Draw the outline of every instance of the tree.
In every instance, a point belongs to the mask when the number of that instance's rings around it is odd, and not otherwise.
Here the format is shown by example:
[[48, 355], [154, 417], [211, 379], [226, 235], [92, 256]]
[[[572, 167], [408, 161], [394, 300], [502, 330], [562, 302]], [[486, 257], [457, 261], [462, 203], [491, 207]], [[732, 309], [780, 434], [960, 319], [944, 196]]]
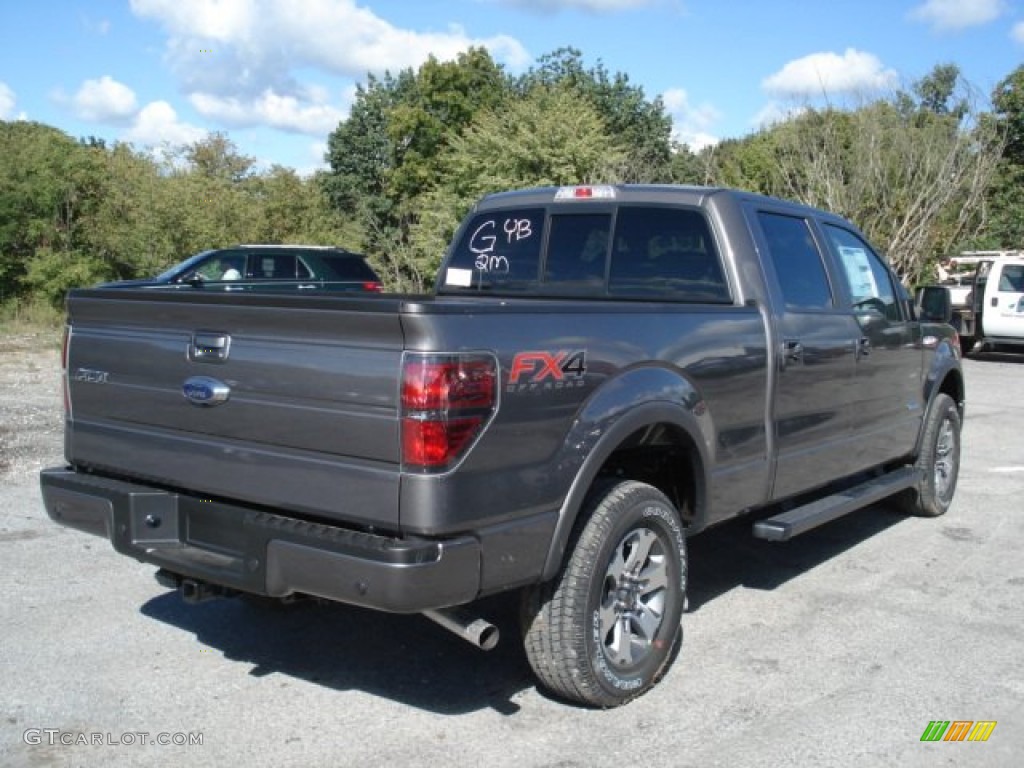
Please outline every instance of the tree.
[[508, 95], [508, 79], [484, 48], [471, 48], [449, 63], [430, 58], [417, 70], [407, 69], [395, 76], [369, 77], [367, 86], [359, 89], [349, 117], [329, 136], [327, 158], [332, 168], [322, 179], [323, 188], [341, 213], [357, 223], [364, 236], [362, 245], [373, 257], [385, 264], [395, 286], [421, 288], [424, 280], [411, 256], [410, 238], [420, 219], [419, 200], [436, 187], [443, 175], [440, 162], [452, 138], [459, 135], [480, 110], [500, 104]]
[[57, 129], [36, 122], [0, 122], [0, 300], [22, 297], [39, 287], [48, 285], [44, 276], [68, 263], [75, 262], [78, 274], [87, 280], [101, 279], [109, 274], [99, 259], [81, 259], [82, 224], [96, 198], [102, 177], [100, 161], [103, 149], [80, 144]]
[[931, 72], [912, 85], [913, 92], [918, 98], [918, 108], [922, 111], [938, 115], [950, 115], [960, 119], [969, 112], [969, 101], [957, 92], [961, 75], [959, 67], [954, 64], [948, 63], [935, 66]]
[[547, 88], [558, 87], [572, 90], [589, 102], [604, 122], [607, 131], [620, 138], [627, 151], [616, 171], [616, 177], [625, 182], [665, 182], [671, 179], [672, 148], [671, 139], [672, 122], [660, 98], [648, 100], [642, 88], [631, 84], [627, 74], [620, 72], [611, 75], [601, 62], [589, 69], [584, 66], [582, 54], [577, 48], [565, 47], [540, 57], [538, 65], [519, 78], [516, 87], [520, 94], [527, 94], [536, 87]]
[[1011, 250], [1024, 248], [1024, 65], [1018, 67], [997, 85], [992, 95], [993, 110], [992, 121], [997, 130], [1003, 131], [1005, 142], [994, 180], [986, 198], [989, 217], [989, 225], [984, 235], [974, 244], [982, 248]]
[[460, 136], [452, 137], [450, 149], [443, 157], [444, 182], [419, 199], [421, 216], [413, 237], [413, 256], [419, 274], [433, 274], [457, 225], [475, 200], [487, 193], [518, 187], [595, 183], [612, 180], [626, 158], [628, 150], [622, 141], [608, 131], [599, 113], [585, 97], [565, 85], [535, 86], [524, 98], [510, 102], [500, 108], [482, 112]]
[[722, 183], [737, 185], [835, 211], [857, 223], [874, 243], [887, 253], [896, 270], [911, 284], [929, 276], [932, 263], [974, 237], [984, 225], [984, 198], [1000, 154], [1001, 136], [979, 110], [972, 108], [970, 88], [960, 81], [957, 68], [944, 64], [913, 86], [912, 93], [901, 92], [865, 103], [854, 109], [807, 109], [731, 147], [718, 148], [717, 177]]

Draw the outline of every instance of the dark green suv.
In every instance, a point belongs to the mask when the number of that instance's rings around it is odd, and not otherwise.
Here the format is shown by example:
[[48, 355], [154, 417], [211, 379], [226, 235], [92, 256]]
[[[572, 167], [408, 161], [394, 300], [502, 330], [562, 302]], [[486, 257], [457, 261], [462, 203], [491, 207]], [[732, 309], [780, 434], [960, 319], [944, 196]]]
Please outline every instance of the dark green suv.
[[366, 256], [337, 247], [304, 245], [239, 245], [198, 253], [150, 280], [126, 281], [116, 285], [193, 288], [213, 288], [227, 291], [272, 290], [381, 292], [381, 280], [366, 261]]

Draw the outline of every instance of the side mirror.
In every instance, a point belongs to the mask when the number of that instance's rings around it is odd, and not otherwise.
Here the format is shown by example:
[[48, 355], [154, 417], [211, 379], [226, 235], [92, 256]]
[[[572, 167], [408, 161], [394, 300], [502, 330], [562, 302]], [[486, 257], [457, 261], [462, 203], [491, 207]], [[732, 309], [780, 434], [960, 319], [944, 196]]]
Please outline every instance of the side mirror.
[[950, 324], [953, 314], [951, 293], [948, 287], [939, 285], [920, 287], [916, 293], [916, 303], [919, 308], [919, 315], [922, 320], [929, 322]]

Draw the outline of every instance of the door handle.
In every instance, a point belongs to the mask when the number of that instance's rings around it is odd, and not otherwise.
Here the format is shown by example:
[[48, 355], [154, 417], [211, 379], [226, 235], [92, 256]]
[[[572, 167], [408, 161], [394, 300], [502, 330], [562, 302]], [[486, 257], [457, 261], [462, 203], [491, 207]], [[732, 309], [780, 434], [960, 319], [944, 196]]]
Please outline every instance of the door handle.
[[223, 334], [215, 332], [203, 332], [197, 331], [193, 335], [188, 351], [188, 356], [191, 361], [214, 362], [223, 362], [227, 360], [230, 348], [231, 337], [227, 334]]
[[786, 340], [784, 343], [784, 354], [785, 362], [802, 362], [804, 353], [804, 348], [801, 342], [797, 340]]
[[869, 337], [860, 337], [855, 343], [855, 350], [857, 358], [869, 356], [871, 349], [871, 343]]

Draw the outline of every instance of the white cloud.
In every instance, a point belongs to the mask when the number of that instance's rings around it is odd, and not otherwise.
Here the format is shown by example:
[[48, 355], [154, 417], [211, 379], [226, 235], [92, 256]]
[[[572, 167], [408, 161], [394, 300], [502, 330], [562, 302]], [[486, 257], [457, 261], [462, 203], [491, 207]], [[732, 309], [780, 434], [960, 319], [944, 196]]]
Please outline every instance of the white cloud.
[[937, 31], [953, 31], [986, 24], [996, 19], [1006, 11], [1005, 0], [928, 0], [911, 10], [909, 15], [911, 19], [927, 24]]
[[1011, 38], [1017, 43], [1024, 44], [1024, 22], [1018, 22], [1013, 27], [1011, 31]]
[[308, 148], [308, 156], [309, 162], [295, 169], [297, 174], [301, 177], [306, 178], [310, 177], [319, 171], [327, 169], [328, 165], [325, 159], [325, 155], [328, 148], [327, 142], [323, 141], [318, 141], [310, 144]]
[[175, 145], [188, 144], [198, 141], [206, 136], [206, 131], [190, 124], [179, 121], [177, 114], [170, 104], [164, 101], [156, 101], [148, 104], [138, 112], [124, 138], [128, 141], [147, 146], [159, 145], [165, 142]]
[[0, 120], [8, 120], [14, 113], [14, 109], [16, 101], [15, 92], [8, 86], [4, 82], [0, 81]]
[[186, 91], [240, 99], [257, 98], [269, 88], [279, 95], [301, 98], [302, 89], [294, 74], [305, 67], [318, 68], [337, 75], [361, 78], [368, 72], [381, 73], [419, 65], [431, 55], [447, 61], [471, 46], [486, 46], [495, 58], [514, 69], [527, 66], [531, 58], [523, 46], [512, 37], [501, 35], [488, 38], [473, 38], [455, 24], [442, 31], [420, 32], [396, 26], [351, 0], [170, 0], [130, 0], [134, 15], [154, 20], [169, 32], [168, 58]]
[[189, 98], [194, 108], [205, 117], [236, 126], [266, 125], [286, 131], [316, 135], [323, 135], [335, 129], [340, 121], [346, 117], [346, 111], [328, 104], [322, 93], [311, 93], [312, 103], [302, 103], [296, 97], [281, 95], [268, 88], [256, 99], [245, 101], [234, 98], [223, 98], [207, 93], [194, 93]]
[[97, 80], [85, 80], [71, 100], [71, 104], [77, 116], [88, 121], [101, 122], [125, 120], [133, 115], [137, 108], [135, 93], [130, 88], [108, 76], [104, 76]]
[[857, 93], [889, 89], [897, 84], [898, 76], [894, 70], [884, 69], [879, 59], [872, 54], [848, 48], [843, 55], [830, 52], [815, 53], [788, 63], [780, 70], [762, 81], [762, 87], [770, 93], [790, 97], [808, 97]]
[[494, 0], [500, 4], [545, 12], [557, 12], [563, 10], [580, 10], [595, 13], [602, 13], [622, 11], [652, 5], [660, 0]]
[[666, 111], [673, 120], [673, 129], [672, 134], [674, 139], [689, 146], [692, 151], [697, 152], [707, 146], [718, 144], [719, 138], [708, 132], [721, 117], [720, 112], [710, 104], [692, 105], [685, 90], [678, 88], [671, 88], [661, 95]]

